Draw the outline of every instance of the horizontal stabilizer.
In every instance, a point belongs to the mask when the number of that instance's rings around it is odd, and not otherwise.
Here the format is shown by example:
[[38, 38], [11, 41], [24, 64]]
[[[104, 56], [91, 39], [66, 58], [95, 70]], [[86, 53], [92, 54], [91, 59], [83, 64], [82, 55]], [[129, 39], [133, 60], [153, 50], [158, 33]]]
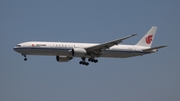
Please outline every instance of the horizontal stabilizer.
[[159, 46], [146, 49], [142, 50], [145, 52], [150, 52], [154, 50], [156, 50], [161, 48], [168, 47], [164, 45], [165, 46]]

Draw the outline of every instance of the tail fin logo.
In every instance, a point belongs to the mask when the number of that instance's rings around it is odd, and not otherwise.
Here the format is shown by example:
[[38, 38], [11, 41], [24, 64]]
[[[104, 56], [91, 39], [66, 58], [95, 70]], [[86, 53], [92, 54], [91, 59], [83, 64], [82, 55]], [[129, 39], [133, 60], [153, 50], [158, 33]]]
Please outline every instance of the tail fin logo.
[[146, 43], [149, 44], [153, 41], [152, 40], [153, 35], [148, 35], [150, 36], [146, 37]]

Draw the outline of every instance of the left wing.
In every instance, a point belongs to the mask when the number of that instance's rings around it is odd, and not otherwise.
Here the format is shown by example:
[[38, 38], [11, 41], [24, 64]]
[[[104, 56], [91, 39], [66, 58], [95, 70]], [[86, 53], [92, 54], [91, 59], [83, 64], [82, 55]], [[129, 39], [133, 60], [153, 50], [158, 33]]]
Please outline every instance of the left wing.
[[91, 52], [96, 53], [102, 52], [101, 51], [101, 50], [110, 48], [111, 47], [120, 43], [124, 40], [136, 35], [138, 34], [133, 34], [129, 36], [128, 36], [118, 39], [111, 41], [101, 44], [89, 47], [85, 48], [88, 52], [93, 53]]

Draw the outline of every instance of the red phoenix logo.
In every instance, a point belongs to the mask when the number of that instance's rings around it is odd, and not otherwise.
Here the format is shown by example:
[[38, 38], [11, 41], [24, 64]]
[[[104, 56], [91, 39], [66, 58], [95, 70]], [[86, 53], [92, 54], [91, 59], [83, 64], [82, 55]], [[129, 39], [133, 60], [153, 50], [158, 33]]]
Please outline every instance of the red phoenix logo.
[[146, 43], [149, 44], [153, 41], [152, 40], [153, 35], [148, 35], [150, 36], [146, 37]]

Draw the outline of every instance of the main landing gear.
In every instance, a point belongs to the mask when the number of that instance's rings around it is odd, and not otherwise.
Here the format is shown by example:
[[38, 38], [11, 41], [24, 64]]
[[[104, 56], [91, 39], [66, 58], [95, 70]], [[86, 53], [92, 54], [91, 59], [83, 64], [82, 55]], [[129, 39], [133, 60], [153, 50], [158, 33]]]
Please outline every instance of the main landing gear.
[[99, 61], [97, 59], [91, 58], [88, 59], [89, 62], [86, 62], [86, 58], [82, 57], [82, 61], [81, 61], [78, 63], [86, 66], [88, 66], [90, 61], [91, 62], [97, 63]]
[[88, 64], [90, 63], [86, 62], [86, 58], [82, 57], [82, 61], [81, 61], [78, 63], [86, 66], [90, 65]]
[[98, 60], [93, 58], [89, 58], [88, 61], [96, 63], [98, 62]]
[[27, 61], [27, 58], [25, 54], [21, 54], [24, 56], [24, 61]]

